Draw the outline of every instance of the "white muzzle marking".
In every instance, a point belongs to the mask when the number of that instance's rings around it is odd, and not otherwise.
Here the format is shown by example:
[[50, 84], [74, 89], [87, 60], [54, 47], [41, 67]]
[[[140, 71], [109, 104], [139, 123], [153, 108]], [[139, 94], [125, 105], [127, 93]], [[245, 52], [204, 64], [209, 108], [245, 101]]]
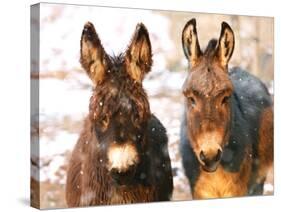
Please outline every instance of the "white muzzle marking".
[[114, 144], [110, 146], [107, 154], [108, 160], [108, 166], [109, 170], [116, 169], [121, 172], [122, 172], [126, 171], [129, 167], [139, 162], [139, 159], [136, 147], [129, 143], [124, 143], [126, 144]]

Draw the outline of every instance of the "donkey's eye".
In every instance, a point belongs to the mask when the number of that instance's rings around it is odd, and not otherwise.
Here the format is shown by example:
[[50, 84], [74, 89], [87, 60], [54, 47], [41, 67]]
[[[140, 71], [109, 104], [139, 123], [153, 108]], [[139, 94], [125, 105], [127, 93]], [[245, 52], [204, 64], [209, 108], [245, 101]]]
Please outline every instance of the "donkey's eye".
[[189, 97], [187, 98], [189, 105], [191, 105], [193, 108], [196, 104], [196, 102], [194, 98], [193, 97]]
[[229, 101], [230, 97], [229, 96], [225, 96], [222, 101], [222, 105], [227, 104]]

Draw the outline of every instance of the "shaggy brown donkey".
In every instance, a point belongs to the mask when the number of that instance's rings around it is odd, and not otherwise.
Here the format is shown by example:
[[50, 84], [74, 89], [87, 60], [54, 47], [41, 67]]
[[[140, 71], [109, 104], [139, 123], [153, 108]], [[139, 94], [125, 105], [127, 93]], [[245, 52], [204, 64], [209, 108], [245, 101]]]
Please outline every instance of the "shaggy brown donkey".
[[125, 53], [118, 56], [111, 57], [104, 50], [93, 25], [86, 22], [81, 39], [81, 64], [95, 85], [89, 107], [89, 114], [85, 120], [84, 129], [73, 151], [67, 174], [66, 193], [66, 200], [69, 207], [108, 204], [118, 204], [169, 200], [173, 189], [173, 184], [170, 160], [168, 152], [166, 130], [155, 116], [151, 114], [147, 95], [142, 86], [142, 81], [146, 73], [150, 71], [152, 63], [152, 57], [151, 46], [148, 32], [144, 24], [138, 24], [130, 44]]
[[194, 199], [225, 197], [262, 194], [264, 181], [268, 171], [273, 162], [273, 105], [270, 94], [264, 84], [258, 79], [240, 68], [234, 68], [228, 71], [228, 64], [234, 49], [235, 40], [233, 31], [227, 23], [223, 21], [219, 40], [212, 39], [203, 53], [200, 48], [196, 28], [196, 22], [194, 18], [185, 25], [182, 35], [183, 50], [190, 64], [188, 76], [183, 86], [183, 90], [185, 101], [185, 111], [181, 127], [181, 151], [185, 172], [190, 182]]

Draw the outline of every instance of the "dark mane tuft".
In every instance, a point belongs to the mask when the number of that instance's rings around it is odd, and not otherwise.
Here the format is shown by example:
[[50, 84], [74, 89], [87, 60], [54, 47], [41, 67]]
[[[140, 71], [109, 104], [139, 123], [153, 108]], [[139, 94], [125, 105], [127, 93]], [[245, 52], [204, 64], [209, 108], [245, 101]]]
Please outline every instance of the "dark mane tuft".
[[113, 54], [112, 56], [109, 56], [110, 59], [113, 64], [117, 65], [121, 65], [124, 61], [124, 53], [120, 53], [116, 55]]
[[214, 53], [215, 52], [218, 41], [217, 39], [211, 39], [208, 44], [204, 52], [204, 55], [210, 55]]

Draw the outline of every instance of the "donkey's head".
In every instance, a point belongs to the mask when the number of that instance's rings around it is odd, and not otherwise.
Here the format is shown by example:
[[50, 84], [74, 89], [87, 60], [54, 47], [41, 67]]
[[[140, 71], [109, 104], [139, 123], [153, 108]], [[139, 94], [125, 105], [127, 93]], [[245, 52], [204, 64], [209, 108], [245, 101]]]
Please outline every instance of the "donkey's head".
[[87, 72], [90, 78], [96, 86], [91, 97], [90, 110], [90, 114], [97, 140], [97, 145], [101, 161], [106, 166], [113, 181], [119, 184], [126, 184], [132, 181], [138, 166], [139, 166], [142, 154], [145, 150], [146, 146], [144, 133], [147, 121], [151, 115], [147, 96], [142, 86], [142, 82], [144, 75], [150, 71], [152, 63], [152, 59], [151, 46], [147, 29], [143, 24], [138, 24], [131, 41], [126, 52], [117, 56], [110, 56], [106, 53], [96, 32], [94, 26], [90, 23], [86, 23], [82, 34], [81, 43], [81, 56], [80, 61], [83, 67]]
[[204, 52], [201, 51], [196, 28], [196, 19], [191, 19], [185, 26], [182, 33], [182, 42], [184, 53], [189, 62], [189, 75], [183, 86], [183, 91], [186, 103], [187, 129], [188, 135], [193, 149], [198, 159], [204, 170], [210, 172], [215, 171], [222, 157], [223, 148], [227, 143], [229, 136], [231, 117], [231, 105], [230, 100], [233, 90], [233, 86], [228, 75], [228, 63], [233, 53], [235, 40], [233, 31], [227, 23], [223, 22], [221, 26], [221, 33], [218, 41], [214, 39], [210, 40]]

